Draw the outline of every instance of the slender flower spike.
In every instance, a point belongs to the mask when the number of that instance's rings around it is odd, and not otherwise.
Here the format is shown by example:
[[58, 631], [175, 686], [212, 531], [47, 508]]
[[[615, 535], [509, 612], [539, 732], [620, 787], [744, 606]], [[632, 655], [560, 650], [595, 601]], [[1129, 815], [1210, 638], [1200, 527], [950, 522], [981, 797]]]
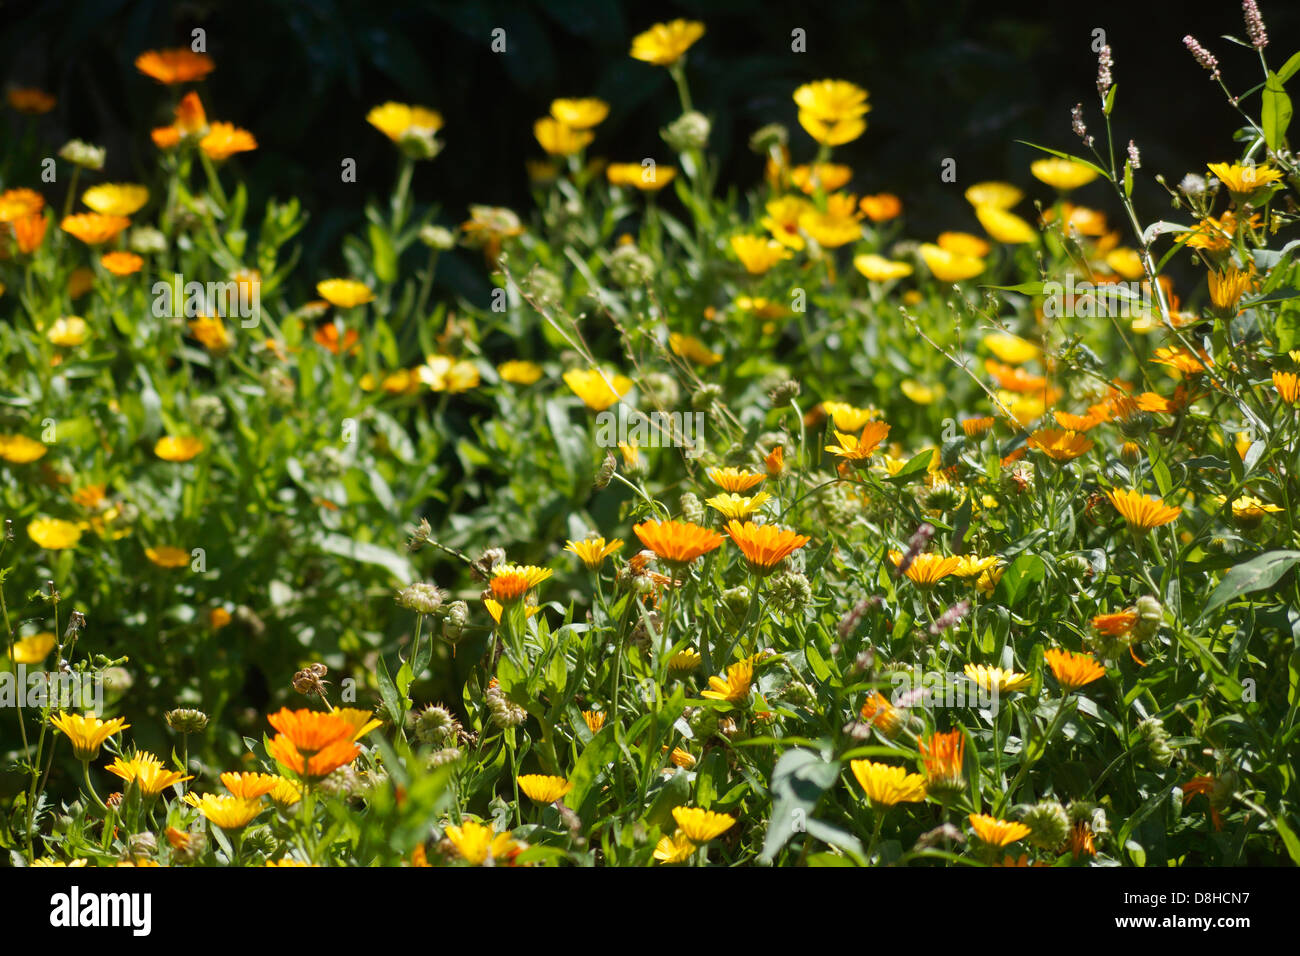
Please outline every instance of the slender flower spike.
[[530, 799], [543, 804], [552, 804], [559, 800], [572, 789], [572, 783], [562, 777], [532, 774], [519, 776], [515, 779], [519, 787]]
[[1078, 688], [1105, 676], [1106, 669], [1092, 657], [1086, 654], [1075, 654], [1065, 650], [1053, 648], [1044, 652], [1044, 658], [1057, 680], [1067, 692]]
[[726, 679], [712, 675], [709, 679], [710, 689], [702, 692], [700, 696], [709, 699], [732, 703], [744, 700], [749, 694], [753, 676], [753, 664], [747, 660], [732, 664], [728, 669]]
[[603, 537], [595, 537], [578, 542], [570, 541], [566, 543], [565, 550], [577, 555], [589, 570], [597, 570], [607, 557], [620, 551], [625, 543], [620, 539], [614, 539], [607, 543]]
[[921, 802], [926, 796], [925, 780], [920, 774], [908, 773], [905, 768], [861, 759], [851, 761], [851, 769], [873, 806], [884, 810], [901, 802]]
[[525, 566], [509, 564], [500, 564], [493, 569], [490, 587], [495, 598], [502, 602], [517, 600], [554, 574], [552, 570], [533, 566]]
[[58, 716], [50, 718], [51, 724], [68, 737], [77, 759], [84, 762], [95, 759], [106, 739], [130, 727], [123, 718], [115, 718], [105, 722], [92, 713], [84, 716], [60, 712]]
[[633, 530], [644, 546], [654, 552], [658, 558], [677, 564], [688, 564], [702, 555], [719, 548], [726, 539], [711, 530], [689, 522], [648, 520], [634, 526]]
[[1106, 493], [1108, 498], [1130, 528], [1139, 533], [1143, 533], [1176, 520], [1181, 513], [1182, 508], [1166, 506], [1161, 498], [1144, 496], [1133, 490], [1112, 490]]
[[976, 836], [984, 843], [989, 846], [1001, 848], [1022, 839], [1030, 834], [1030, 828], [1019, 822], [1004, 821], [988, 815], [971, 813], [969, 819]]
[[681, 832], [690, 840], [696, 843], [704, 843], [714, 839], [732, 827], [736, 822], [735, 818], [727, 814], [710, 811], [694, 807], [677, 806], [673, 809], [672, 814]]
[[791, 554], [808, 543], [812, 538], [772, 525], [757, 525], [749, 521], [742, 524], [733, 518], [726, 527], [728, 534], [741, 550], [752, 570], [763, 575], [776, 568]]

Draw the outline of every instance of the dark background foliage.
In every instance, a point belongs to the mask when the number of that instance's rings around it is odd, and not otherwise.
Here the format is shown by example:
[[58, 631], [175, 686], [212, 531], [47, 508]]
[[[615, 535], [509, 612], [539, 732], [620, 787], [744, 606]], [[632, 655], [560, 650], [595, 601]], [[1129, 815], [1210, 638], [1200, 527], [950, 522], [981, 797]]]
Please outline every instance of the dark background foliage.
[[[690, 53], [689, 74], [697, 106], [714, 118], [713, 147], [723, 160], [723, 183], [746, 189], [760, 177], [761, 160], [746, 147], [751, 132], [772, 120], [788, 124], [796, 161], [810, 159], [814, 145], [797, 126], [790, 94], [800, 82], [825, 77], [850, 79], [869, 89], [873, 106], [867, 135], [836, 154], [855, 168], [854, 190], [897, 192], [906, 203], [912, 236], [976, 226], [960, 192], [979, 179], [1006, 178], [1026, 184], [1032, 152], [1018, 138], [1075, 150], [1068, 109], [1082, 101], [1094, 131], [1099, 127], [1092, 31], [1100, 26], [1114, 50], [1118, 86], [1117, 137], [1135, 137], [1143, 151], [1145, 173], [1163, 172], [1172, 183], [1207, 160], [1228, 159], [1237, 116], [1180, 42], [1190, 32], [1218, 54], [1233, 91], [1242, 93], [1261, 78], [1255, 53], [1219, 39], [1221, 34], [1245, 35], [1238, 3], [1005, 3], [919, 0], [810, 4], [717, 0], [646, 5], [620, 0], [381, 2], [369, 0], [44, 0], [39, 5], [0, 0], [0, 56], [6, 83], [43, 86], [59, 95], [57, 111], [42, 120], [51, 144], [75, 135], [110, 148], [110, 175], [127, 179], [148, 166], [153, 148], [146, 130], [169, 120], [169, 94], [131, 66], [143, 49], [189, 44], [191, 29], [201, 26], [218, 68], [200, 88], [210, 116], [252, 129], [261, 148], [237, 159], [258, 200], [298, 193], [314, 219], [304, 238], [308, 268], [337, 266], [339, 238], [357, 223], [365, 200], [391, 188], [395, 151], [363, 118], [371, 106], [389, 99], [428, 105], [444, 113], [446, 150], [416, 173], [417, 196], [440, 205], [447, 224], [462, 220], [469, 202], [505, 204], [524, 212], [530, 203], [523, 158], [541, 155], [530, 128], [555, 96], [599, 95], [613, 105], [591, 151], [615, 160], [672, 159], [657, 133], [678, 111], [668, 72], [629, 58], [630, 37], [654, 22], [682, 16], [704, 20], [709, 31]], [[1300, 44], [1300, 6], [1263, 0], [1272, 66], [1278, 67]], [[1165, 194], [1149, 180], [1139, 186], [1139, 201], [1158, 219]], [[941, 183], [939, 166], [949, 156], [957, 161], [957, 183]], [[358, 161], [358, 183], [341, 183], [342, 158]], [[507, 52], [492, 53], [489, 37], [496, 26], [506, 30]], [[791, 30], [806, 30], [807, 53], [791, 53]]]

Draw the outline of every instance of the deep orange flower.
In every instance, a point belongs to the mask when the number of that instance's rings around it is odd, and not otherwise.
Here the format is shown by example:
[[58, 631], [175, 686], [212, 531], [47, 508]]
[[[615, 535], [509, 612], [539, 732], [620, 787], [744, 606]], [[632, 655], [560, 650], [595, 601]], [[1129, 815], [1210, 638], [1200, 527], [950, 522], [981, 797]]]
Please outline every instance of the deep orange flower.
[[1121, 637], [1130, 633], [1137, 622], [1138, 616], [1134, 611], [1122, 611], [1120, 612], [1097, 615], [1091, 619], [1091, 624], [1100, 634], [1110, 637]]
[[14, 88], [9, 90], [6, 97], [10, 106], [19, 112], [29, 115], [39, 115], [47, 113], [54, 109], [57, 101], [53, 95], [37, 88]]
[[163, 84], [171, 85], [203, 79], [216, 67], [210, 56], [195, 52], [187, 48], [176, 48], [153, 51], [147, 51], [136, 58], [135, 65], [139, 71]]
[[338, 327], [331, 322], [317, 327], [313, 334], [314, 341], [335, 355], [353, 350], [359, 341], [359, 333], [354, 329], [348, 329], [341, 336]]
[[205, 110], [197, 93], [191, 90], [181, 100], [176, 108], [174, 126], [181, 135], [189, 135], [201, 133], [207, 130], [208, 126]]
[[60, 224], [62, 229], [88, 245], [99, 245], [112, 239], [130, 224], [130, 220], [124, 216], [104, 215], [96, 213], [84, 213], [65, 217]]
[[835, 430], [835, 437], [838, 444], [825, 446], [826, 450], [848, 461], [866, 461], [888, 435], [891, 425], [881, 421], [871, 421], [864, 426], [861, 435], [857, 437]]
[[861, 708], [860, 713], [862, 719], [876, 728], [886, 737], [893, 737], [901, 727], [902, 720], [898, 709], [878, 691], [871, 691]]
[[926, 768], [926, 786], [928, 792], [961, 789], [964, 785], [963, 766], [966, 737], [959, 728], [945, 733], [933, 733], [928, 740], [919, 741], [919, 749]]
[[13, 221], [12, 226], [19, 252], [23, 254], [30, 254], [40, 247], [47, 231], [48, 219], [42, 214], [34, 214], [19, 218]]
[[874, 222], [880, 222], [895, 218], [902, 213], [902, 204], [897, 196], [887, 193], [864, 196], [859, 203], [859, 207], [864, 214]]
[[225, 160], [236, 153], [255, 150], [258, 145], [252, 134], [246, 130], [238, 128], [227, 122], [218, 122], [211, 125], [208, 132], [200, 141], [200, 147], [208, 157], [214, 160]]
[[742, 524], [733, 518], [726, 527], [727, 533], [740, 548], [752, 569], [760, 573], [769, 572], [784, 561], [789, 555], [809, 542], [810, 537], [772, 525], [756, 525], [751, 520]]
[[1044, 652], [1044, 658], [1057, 680], [1066, 691], [1071, 691], [1105, 676], [1106, 669], [1091, 656], [1086, 654], [1076, 654], [1065, 650], [1053, 648]]
[[353, 740], [355, 729], [348, 721], [334, 714], [304, 709], [293, 711], [284, 708], [277, 713], [268, 716], [268, 720], [279, 733], [267, 746], [268, 754], [301, 776], [322, 777], [352, 760], [361, 752]]
[[102, 256], [100, 260], [102, 266], [112, 274], [120, 277], [136, 273], [143, 267], [144, 261], [142, 257], [134, 253], [123, 251], [113, 251]]
[[713, 531], [690, 522], [646, 520], [632, 528], [643, 544], [663, 560], [684, 565], [721, 546], [724, 540], [722, 536]]

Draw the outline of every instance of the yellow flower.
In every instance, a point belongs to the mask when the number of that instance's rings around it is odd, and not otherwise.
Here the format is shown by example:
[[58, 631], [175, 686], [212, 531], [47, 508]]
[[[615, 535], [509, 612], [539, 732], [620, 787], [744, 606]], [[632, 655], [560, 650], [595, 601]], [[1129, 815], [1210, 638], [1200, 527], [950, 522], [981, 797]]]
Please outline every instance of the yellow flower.
[[890, 193], [881, 193], [879, 194], [863, 196], [859, 203], [859, 209], [873, 222], [882, 222], [898, 217], [902, 212], [902, 204], [898, 197]]
[[151, 562], [160, 568], [173, 569], [184, 567], [190, 564], [191, 556], [189, 552], [181, 548], [170, 546], [162, 546], [157, 548], [150, 547], [145, 549], [146, 555]]
[[1219, 180], [1233, 195], [1234, 199], [1248, 197], [1258, 189], [1283, 178], [1280, 171], [1265, 164], [1261, 166], [1223, 163], [1210, 163], [1208, 167], [1209, 172]]
[[15, 641], [12, 648], [9, 652], [10, 659], [19, 664], [38, 664], [44, 661], [52, 649], [56, 646], [57, 638], [52, 632], [41, 632]]
[[1031, 163], [1031, 173], [1039, 180], [1061, 192], [1066, 192], [1090, 183], [1097, 178], [1098, 173], [1087, 165], [1063, 158], [1054, 157], [1041, 159]]
[[705, 32], [704, 24], [698, 22], [678, 19], [668, 23], [657, 24], [634, 38], [630, 52], [633, 58], [661, 66], [670, 66], [678, 61]]
[[595, 537], [578, 542], [570, 541], [566, 543], [565, 550], [576, 554], [583, 562], [589, 570], [597, 570], [606, 558], [622, 549], [624, 542], [617, 538], [607, 543], [604, 537]]
[[794, 186], [806, 194], [816, 193], [819, 188], [827, 193], [833, 193], [848, 183], [852, 177], [852, 169], [847, 165], [831, 163], [819, 163], [811, 165], [799, 165], [790, 170], [790, 178]]
[[633, 382], [623, 375], [617, 374], [610, 375], [594, 368], [589, 370], [573, 369], [564, 373], [563, 380], [588, 408], [598, 412], [606, 410], [619, 401], [632, 388]]
[[349, 308], [370, 302], [375, 298], [375, 293], [366, 285], [359, 281], [335, 278], [322, 281], [317, 284], [317, 292], [327, 301], [334, 306], [342, 308]]
[[118, 277], [123, 277], [137, 273], [142, 269], [145, 260], [140, 256], [131, 252], [121, 251], [115, 251], [104, 254], [99, 260], [105, 270]]
[[[957, 556], [946, 556], [930, 553], [922, 553], [916, 555], [903, 573], [918, 587], [930, 587], [946, 577], [955, 573], [961, 561]], [[897, 567], [901, 565], [903, 556], [901, 552], [890, 550], [889, 560]]]
[[426, 357], [426, 362], [415, 371], [418, 380], [428, 386], [432, 391], [456, 394], [478, 386], [481, 378], [476, 364], [468, 360], [457, 360], [445, 355], [431, 355]]
[[414, 106], [393, 102], [388, 102], [370, 109], [366, 118], [368, 122], [394, 142], [400, 142], [406, 135], [431, 136], [444, 126], [443, 116], [438, 112], [421, 106]]
[[987, 571], [998, 566], [1000, 558], [996, 556], [984, 557], [966, 555], [960, 557], [958, 564], [953, 573], [962, 578], [978, 577]]
[[128, 761], [119, 756], [105, 769], [123, 780], [127, 784], [134, 783], [145, 796], [153, 796], [180, 782], [193, 779], [193, 776], [184, 776], [179, 772], [166, 769], [164, 765], [158, 757], [150, 753], [137, 751]]
[[679, 831], [672, 836], [664, 836], [658, 842], [653, 853], [653, 858], [662, 864], [680, 863], [690, 858], [696, 847], [683, 832]]
[[670, 334], [668, 342], [671, 350], [677, 355], [699, 365], [710, 366], [717, 364], [722, 361], [723, 355], [714, 352], [696, 337], [675, 332]]
[[1256, 523], [1269, 514], [1278, 513], [1284, 510], [1275, 504], [1267, 504], [1257, 497], [1247, 495], [1235, 499], [1230, 506], [1234, 518], [1246, 524]]
[[742, 524], [734, 518], [727, 525], [727, 533], [741, 550], [752, 570], [764, 575], [782, 563], [790, 554], [806, 545], [811, 539], [807, 536], [770, 524], [756, 525], [752, 521]]
[[766, 476], [762, 473], [752, 472], [731, 466], [723, 468], [711, 468], [706, 473], [711, 480], [725, 491], [733, 493], [742, 493], [756, 486], [765, 480]]
[[924, 243], [919, 248], [919, 254], [936, 279], [946, 282], [956, 282], [971, 278], [982, 273], [985, 268], [984, 259], [952, 253], [934, 244]]
[[1030, 435], [1027, 441], [1028, 445], [1041, 451], [1053, 459], [1059, 461], [1068, 461], [1083, 455], [1093, 447], [1093, 442], [1088, 438], [1073, 431], [1049, 428], [1039, 430]]
[[801, 125], [817, 142], [827, 146], [843, 145], [859, 137], [866, 130], [866, 122], [860, 118], [870, 110], [865, 90], [848, 81], [828, 79], [802, 85], [792, 94], [798, 109], [798, 118]]
[[375, 718], [372, 711], [358, 708], [335, 708], [332, 714], [344, 720], [354, 731], [352, 740], [357, 741], [375, 729], [382, 726], [382, 721]]
[[220, 774], [220, 780], [232, 796], [247, 799], [256, 799], [262, 796], [269, 794], [276, 789], [278, 784], [283, 778], [270, 774], [246, 772], [238, 773], [230, 772]]
[[218, 795], [206, 794], [201, 797], [195, 797], [192, 793], [185, 796], [185, 801], [200, 810], [204, 817], [222, 830], [237, 831], [248, 825], [263, 810], [263, 805], [259, 799], [248, 799], [230, 795]]
[[214, 316], [201, 316], [189, 321], [189, 328], [192, 335], [207, 349], [215, 355], [219, 355], [229, 350], [233, 342], [232, 335], [222, 319]]
[[947, 393], [944, 387], [941, 383], [926, 385], [911, 379], [904, 379], [899, 385], [900, 390], [908, 399], [917, 404], [926, 405], [932, 404]]
[[1272, 381], [1279, 396], [1282, 400], [1290, 404], [1300, 403], [1300, 376], [1294, 373], [1275, 371], [1272, 376]]
[[[503, 608], [501, 603], [490, 598], [484, 598], [484, 604], [490, 615], [497, 624], [500, 624]], [[540, 611], [540, 607], [530, 600], [525, 607], [525, 617], [530, 618], [535, 615]]]
[[598, 733], [604, 726], [606, 719], [606, 714], [602, 711], [582, 711], [582, 715], [585, 723], [593, 734]]
[[827, 197], [825, 213], [813, 207], [802, 214], [799, 220], [800, 228], [824, 248], [837, 248], [860, 239], [863, 233], [860, 222], [861, 215], [857, 210], [856, 198], [850, 194], [836, 193]]
[[925, 799], [925, 779], [921, 774], [908, 773], [906, 768], [860, 759], [851, 761], [852, 772], [873, 805], [879, 809], [889, 808], [901, 802], [919, 802]]
[[[1238, 301], [1251, 287], [1253, 280], [1252, 273], [1232, 268], [1221, 271], [1209, 270], [1207, 277], [1211, 302], [1218, 309], [1236, 314]], [[1197, 371], [1201, 370], [1198, 363]]]
[[497, 366], [498, 376], [504, 381], [526, 386], [536, 383], [543, 376], [543, 370], [540, 365], [529, 361], [519, 360], [509, 360]]
[[171, 462], [185, 462], [191, 460], [204, 450], [204, 443], [198, 438], [191, 436], [173, 436], [169, 435], [159, 439], [155, 445], [154, 452], [158, 458]]
[[854, 257], [853, 262], [856, 269], [866, 278], [873, 281], [888, 281], [908, 276], [913, 273], [913, 267], [908, 263], [890, 260], [876, 254], [863, 254]]
[[611, 185], [620, 186], [630, 186], [645, 192], [655, 192], [664, 188], [674, 180], [677, 170], [673, 167], [650, 163], [643, 164], [635, 163], [611, 163], [606, 168], [606, 176]]
[[1107, 496], [1129, 527], [1140, 533], [1144, 533], [1154, 528], [1175, 521], [1181, 513], [1182, 508], [1166, 506], [1161, 498], [1143, 496], [1136, 490], [1108, 490]]
[[1122, 247], [1113, 250], [1106, 255], [1105, 262], [1110, 268], [1124, 278], [1130, 280], [1138, 280], [1144, 276], [1145, 270], [1139, 252], [1130, 248]]
[[710, 811], [695, 807], [678, 806], [673, 809], [672, 814], [681, 832], [690, 840], [698, 844], [707, 842], [714, 839], [732, 827], [736, 822], [735, 818], [727, 814]]
[[549, 116], [537, 120], [534, 125], [534, 134], [539, 144], [549, 154], [559, 156], [567, 156], [575, 154], [589, 144], [594, 138], [594, 134], [590, 131], [574, 129]]
[[509, 564], [500, 564], [493, 568], [490, 588], [495, 598], [502, 602], [516, 600], [552, 576], [553, 570], [529, 565], [525, 566]]
[[572, 783], [562, 777], [532, 774], [516, 776], [516, 781], [519, 787], [530, 799], [543, 804], [550, 804], [559, 800], [572, 789]]
[[598, 98], [560, 98], [552, 101], [550, 111], [553, 118], [560, 123], [572, 129], [583, 130], [596, 126], [605, 120], [609, 112], [609, 104]]
[[876, 728], [886, 738], [893, 738], [902, 726], [902, 716], [896, 707], [878, 691], [873, 690], [867, 697], [860, 710], [860, 715], [864, 721]]
[[1002, 361], [1014, 365], [1019, 365], [1041, 357], [1041, 351], [1038, 346], [1019, 336], [1009, 333], [998, 332], [985, 335], [981, 342]]
[[741, 661], [728, 666], [726, 678], [710, 676], [709, 681], [710, 689], [702, 692], [701, 696], [708, 699], [734, 703], [745, 699], [749, 693], [753, 675], [753, 665], [747, 661]]
[[1030, 675], [1001, 668], [967, 663], [964, 668], [965, 676], [987, 692], [1005, 693], [1020, 690], [1031, 682]]
[[675, 747], [671, 752], [669, 756], [669, 761], [676, 766], [688, 770], [693, 769], [697, 762], [695, 757], [685, 750], [679, 747]]
[[33, 216], [38, 215], [44, 207], [45, 201], [42, 195], [34, 190], [25, 187], [21, 187], [0, 192], [0, 223], [13, 222]]
[[738, 519], [752, 514], [760, 509], [763, 504], [770, 500], [771, 496], [765, 492], [761, 491], [752, 496], [744, 497], [733, 493], [721, 494], [706, 499], [705, 504], [720, 512], [723, 516], [729, 519]]
[[449, 825], [444, 830], [445, 836], [452, 844], [461, 858], [472, 865], [483, 865], [489, 861], [508, 860], [522, 848], [512, 837], [511, 830], [496, 834], [492, 827], [466, 819], [461, 826]]
[[873, 407], [861, 408], [845, 403], [833, 401], [822, 402], [822, 408], [826, 415], [830, 416], [837, 430], [850, 433], [859, 431], [872, 421], [879, 417], [880, 411]]
[[968, 817], [976, 836], [987, 845], [1000, 848], [1022, 839], [1030, 834], [1030, 827], [1018, 822], [1004, 821], [988, 815], [971, 813]]
[[808, 201], [798, 196], [784, 196], [767, 203], [765, 207], [766, 215], [761, 220], [761, 225], [768, 230], [777, 241], [795, 251], [802, 250], [806, 244], [800, 232], [799, 220], [801, 216], [812, 208]]
[[1023, 192], [1012, 184], [996, 181], [975, 183], [965, 191], [964, 196], [973, 207], [990, 206], [1000, 209], [1009, 209], [1019, 203], [1023, 197]]
[[15, 464], [26, 464], [38, 460], [46, 454], [48, 449], [45, 444], [22, 435], [0, 435], [0, 458]]
[[149, 190], [143, 185], [131, 184], [103, 183], [91, 187], [83, 193], [82, 202], [96, 213], [108, 216], [131, 216], [146, 204], [149, 198]]
[[225, 122], [216, 122], [210, 125], [208, 132], [200, 139], [199, 146], [208, 157], [218, 161], [225, 160], [236, 153], [255, 150], [258, 144], [250, 132]]
[[737, 235], [730, 238], [731, 248], [750, 274], [758, 275], [766, 272], [779, 262], [791, 257], [789, 250], [779, 242], [759, 236]]
[[1017, 244], [1034, 242], [1037, 238], [1037, 232], [1029, 223], [1014, 214], [991, 205], [975, 206], [975, 213], [985, 231], [997, 241], [1008, 244]]
[[958, 255], [980, 258], [987, 256], [991, 250], [991, 246], [987, 241], [968, 233], [962, 232], [947, 231], [940, 234], [937, 240], [937, 244], [940, 248]]
[[125, 216], [112, 216], [95, 213], [84, 213], [65, 217], [60, 224], [62, 229], [88, 245], [99, 245], [115, 237], [131, 223]]
[[49, 550], [62, 550], [74, 547], [81, 537], [82, 530], [79, 525], [61, 519], [47, 518], [39, 518], [30, 522], [27, 529], [29, 536], [39, 547]]
[[673, 655], [669, 661], [670, 670], [681, 672], [688, 672], [698, 667], [702, 661], [702, 657], [699, 652], [689, 649], [685, 649]]
[[95, 758], [106, 739], [132, 726], [125, 723], [125, 718], [114, 718], [105, 722], [92, 713], [84, 716], [62, 712], [56, 717], [50, 718], [50, 722], [68, 738], [77, 759], [85, 763]]
[[1105, 676], [1107, 669], [1088, 654], [1076, 654], [1060, 649], [1053, 648], [1044, 651], [1044, 659], [1048, 664], [1057, 680], [1068, 692]]
[[825, 446], [825, 450], [850, 461], [863, 461], [869, 458], [884, 439], [888, 436], [891, 425], [880, 421], [871, 421], [866, 424], [858, 437], [835, 430], [835, 438], [838, 444]]

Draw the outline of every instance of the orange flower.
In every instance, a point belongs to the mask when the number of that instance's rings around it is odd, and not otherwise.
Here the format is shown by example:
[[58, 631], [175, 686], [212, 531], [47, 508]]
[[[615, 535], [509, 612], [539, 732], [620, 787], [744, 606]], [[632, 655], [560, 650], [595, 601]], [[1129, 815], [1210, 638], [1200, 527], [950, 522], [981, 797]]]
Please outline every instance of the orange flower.
[[251, 133], [225, 122], [212, 123], [208, 132], [199, 142], [200, 147], [212, 160], [225, 160], [235, 153], [255, 150], [259, 146]]
[[553, 570], [532, 566], [524, 566], [508, 564], [499, 564], [493, 570], [490, 585], [494, 597], [501, 602], [516, 600], [553, 575]]
[[1120, 612], [1097, 615], [1091, 619], [1091, 625], [1101, 634], [1108, 637], [1121, 637], [1129, 634], [1138, 621], [1138, 615], [1132, 611], [1122, 611]]
[[196, 53], [186, 47], [145, 52], [136, 58], [135, 65], [139, 71], [163, 84], [171, 85], [203, 79], [215, 68], [214, 62], [207, 54]]
[[38, 115], [47, 113], [54, 109], [57, 101], [54, 96], [42, 90], [35, 88], [15, 88], [8, 90], [6, 98], [10, 106], [19, 112], [29, 115]]
[[341, 335], [336, 325], [331, 322], [317, 327], [313, 334], [314, 341], [335, 355], [352, 350], [356, 347], [359, 339], [359, 333], [354, 329], [348, 329]]
[[84, 213], [65, 217], [60, 224], [62, 229], [88, 245], [99, 245], [112, 239], [130, 224], [130, 220], [124, 216], [104, 215], [96, 213]]
[[1075, 654], [1065, 650], [1053, 648], [1044, 652], [1044, 657], [1057, 680], [1066, 691], [1071, 691], [1105, 676], [1106, 669], [1092, 657], [1086, 654]]
[[963, 787], [964, 781], [962, 772], [966, 739], [960, 728], [946, 733], [933, 733], [928, 740], [919, 741], [919, 749], [926, 768], [926, 787], [928, 792], [941, 791], [956, 791]]
[[[955, 573], [961, 564], [961, 558], [956, 556], [945, 556], [929, 553], [917, 554], [904, 572], [908, 579], [919, 587], [929, 587], [946, 577]], [[897, 551], [889, 551], [889, 558], [896, 567], [900, 565], [903, 557], [902, 553]]]
[[732, 467], [712, 468], [707, 471], [708, 477], [724, 490], [730, 493], [741, 494], [764, 481], [766, 476], [760, 473], [743, 470]]
[[963, 419], [961, 423], [964, 433], [969, 437], [974, 438], [982, 435], [988, 432], [992, 427], [995, 421], [993, 417], [988, 416]]
[[825, 446], [826, 450], [849, 461], [863, 461], [869, 458], [882, 441], [888, 436], [891, 425], [881, 421], [871, 421], [864, 426], [861, 435], [857, 437], [835, 430], [835, 437], [838, 444]]
[[360, 748], [352, 741], [356, 730], [348, 721], [338, 715], [304, 709], [293, 711], [284, 708], [277, 713], [268, 716], [268, 720], [279, 733], [267, 746], [267, 751], [274, 759], [288, 767], [300, 776], [323, 777], [352, 760], [360, 753]]
[[205, 132], [208, 126], [205, 111], [197, 92], [191, 91], [184, 96], [176, 107], [174, 125], [177, 131], [182, 135], [190, 135]]
[[808, 543], [810, 537], [772, 525], [757, 525], [750, 521], [741, 524], [733, 518], [726, 527], [728, 534], [739, 547], [753, 570], [760, 573], [770, 572], [796, 550]]
[[176, 147], [179, 143], [181, 138], [181, 131], [174, 126], [155, 127], [151, 132], [151, 138], [155, 145], [160, 149], [168, 149]]
[[43, 214], [33, 214], [13, 220], [12, 226], [19, 252], [23, 254], [30, 254], [41, 246], [47, 230], [48, 221]]
[[1290, 404], [1300, 403], [1300, 377], [1295, 373], [1290, 373], [1279, 371], [1275, 371], [1272, 376], [1273, 384], [1280, 398]]
[[1130, 527], [1137, 532], [1142, 533], [1176, 520], [1181, 513], [1182, 508], [1166, 506], [1160, 497], [1145, 497], [1136, 491], [1128, 490], [1112, 490], [1107, 492], [1108, 498]]
[[893, 737], [901, 727], [902, 721], [899, 711], [878, 691], [873, 691], [867, 698], [861, 708], [860, 713], [862, 719], [876, 728], [886, 737]]
[[1070, 832], [1069, 843], [1072, 854], [1076, 860], [1083, 855], [1091, 857], [1096, 855], [1093, 831], [1087, 822], [1080, 820], [1073, 825]]
[[1040, 429], [1029, 436], [1026, 443], [1058, 461], [1068, 461], [1083, 455], [1093, 447], [1093, 441], [1071, 430], [1049, 429]]
[[864, 214], [874, 222], [880, 222], [895, 218], [902, 213], [902, 205], [897, 196], [887, 193], [865, 196], [859, 201], [859, 207]]
[[143, 267], [144, 261], [142, 257], [134, 253], [123, 251], [113, 251], [102, 256], [100, 260], [102, 266], [111, 273], [117, 276], [126, 276], [136, 273]]
[[764, 459], [765, 467], [769, 477], [775, 478], [780, 477], [783, 473], [785, 468], [784, 457], [784, 445], [777, 444], [772, 450]]
[[635, 533], [645, 546], [655, 553], [660, 559], [674, 563], [687, 564], [704, 554], [713, 551], [723, 543], [723, 537], [709, 529], [684, 521], [668, 521], [648, 520], [632, 527]]
[[42, 195], [34, 190], [23, 187], [0, 192], [0, 223], [15, 221], [20, 218], [37, 214], [43, 209], [45, 201]]

